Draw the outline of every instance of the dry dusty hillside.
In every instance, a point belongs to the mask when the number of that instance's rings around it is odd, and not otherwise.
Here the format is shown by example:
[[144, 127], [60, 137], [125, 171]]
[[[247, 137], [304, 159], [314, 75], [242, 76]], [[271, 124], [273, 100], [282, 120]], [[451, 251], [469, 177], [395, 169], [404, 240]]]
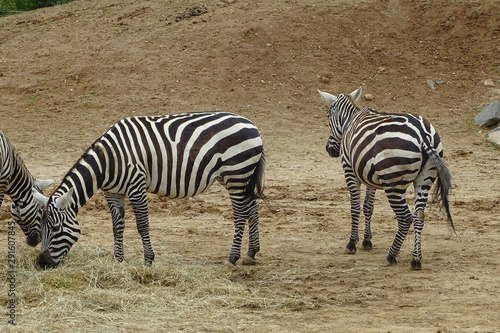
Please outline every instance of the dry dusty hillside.
[[[41, 272], [28, 260], [18, 271], [18, 326], [5, 328], [23, 331], [100, 331], [268, 332], [498, 332], [500, 304], [495, 299], [500, 290], [499, 198], [498, 191], [499, 150], [485, 142], [484, 133], [473, 125], [473, 116], [483, 107], [500, 97], [500, 2], [495, 0], [475, 1], [297, 1], [259, 0], [183, 1], [78, 0], [66, 5], [0, 18], [0, 126], [18, 150], [31, 170], [38, 178], [61, 178], [78, 157], [109, 125], [126, 116], [164, 114], [206, 110], [232, 111], [252, 119], [262, 132], [268, 161], [265, 187], [274, 209], [262, 206], [261, 231], [262, 250], [256, 266], [227, 271], [221, 266], [228, 253], [232, 234], [229, 200], [220, 185], [193, 199], [174, 201], [152, 196], [150, 209], [153, 245], [157, 252], [157, 267], [165, 266], [175, 257], [181, 267], [200, 262], [216, 270], [228, 288], [242, 288], [248, 292], [249, 302], [222, 300], [214, 305], [196, 297], [187, 302], [191, 310], [157, 304], [158, 312], [133, 301], [128, 306], [109, 306], [102, 299], [115, 293], [116, 289], [70, 289], [83, 282], [74, 276], [70, 262], [105, 258], [103, 268], [113, 267], [110, 219], [101, 194], [94, 197], [79, 214], [83, 235], [70, 254], [67, 265], [53, 271]], [[316, 92], [317, 88], [334, 94], [351, 92], [362, 84], [375, 100], [362, 102], [383, 111], [419, 113], [430, 120], [442, 136], [446, 159], [455, 177], [451, 205], [458, 236], [453, 236], [436, 206], [428, 209], [423, 239], [423, 271], [410, 271], [411, 237], [404, 244], [398, 266], [388, 267], [383, 263], [397, 226], [385, 198], [379, 193], [374, 218], [374, 250], [350, 256], [342, 253], [350, 231], [348, 197], [339, 161], [329, 158], [324, 149], [328, 134], [326, 108]], [[126, 244], [128, 265], [141, 266], [141, 246], [129, 211]], [[132, 291], [145, 298], [170, 291], [156, 274], [150, 284]], [[97, 310], [89, 305], [71, 311], [71, 301], [87, 299], [89, 293], [101, 298], [102, 306]], [[2, 206], [1, 245], [7, 240], [8, 198]], [[47, 279], [56, 279], [58, 275], [68, 277], [65, 290], [46, 283]], [[18, 251], [34, 257], [37, 251], [27, 249], [18, 236]], [[37, 287], [46, 298], [28, 297], [28, 287]], [[424, 83], [429, 79], [444, 82], [433, 91]], [[483, 80], [494, 79], [495, 87], [484, 87]], [[23, 278], [35, 276], [37, 283], [23, 283]], [[0, 297], [6, 306], [7, 290]]]

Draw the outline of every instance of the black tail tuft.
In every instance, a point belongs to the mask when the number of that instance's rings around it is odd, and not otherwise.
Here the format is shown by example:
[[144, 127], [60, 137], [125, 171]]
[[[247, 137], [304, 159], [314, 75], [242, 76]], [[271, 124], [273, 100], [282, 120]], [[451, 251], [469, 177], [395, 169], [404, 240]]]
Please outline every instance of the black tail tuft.
[[248, 184], [246, 191], [246, 197], [253, 200], [257, 199], [261, 199], [269, 206], [268, 198], [264, 195], [264, 173], [266, 161], [264, 152], [263, 150], [260, 159]]
[[427, 149], [427, 153], [434, 163], [438, 173], [437, 184], [434, 191], [434, 196], [433, 203], [437, 203], [441, 208], [444, 208], [447, 218], [447, 220], [456, 235], [456, 232], [452, 218], [450, 210], [448, 197], [451, 193], [451, 181], [452, 177], [449, 169], [443, 159], [439, 156], [435, 150], [431, 149]]

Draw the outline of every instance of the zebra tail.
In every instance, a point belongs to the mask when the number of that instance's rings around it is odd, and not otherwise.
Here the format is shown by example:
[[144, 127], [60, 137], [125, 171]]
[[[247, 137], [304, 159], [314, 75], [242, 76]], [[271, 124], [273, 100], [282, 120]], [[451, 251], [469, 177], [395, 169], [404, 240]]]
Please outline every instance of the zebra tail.
[[444, 208], [445, 212], [446, 212], [447, 220], [452, 229], [456, 236], [457, 233], [455, 229], [450, 210], [448, 197], [451, 193], [452, 184], [451, 182], [452, 176], [450, 171], [444, 160], [443, 160], [435, 150], [429, 147], [426, 147], [426, 151], [428, 155], [434, 163], [438, 173], [437, 184], [434, 189], [433, 199], [432, 203], [436, 203], [439, 207]]
[[268, 205], [268, 200], [264, 193], [264, 171], [266, 162], [265, 159], [265, 155], [263, 151], [260, 158], [260, 159], [248, 184], [246, 190], [246, 197], [254, 200], [258, 198], [261, 199]]

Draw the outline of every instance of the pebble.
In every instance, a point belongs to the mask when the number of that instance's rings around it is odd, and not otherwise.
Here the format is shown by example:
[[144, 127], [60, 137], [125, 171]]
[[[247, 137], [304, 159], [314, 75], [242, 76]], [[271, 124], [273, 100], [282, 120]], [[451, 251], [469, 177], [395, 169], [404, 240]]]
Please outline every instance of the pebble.
[[375, 97], [371, 94], [365, 94], [364, 96], [367, 101], [372, 101], [374, 98]]
[[435, 90], [436, 89], [434, 83], [434, 81], [429, 79], [429, 80], [426, 81], [427, 86], [432, 90]]
[[490, 86], [491, 87], [495, 85], [493, 80], [491, 79], [487, 79], [484, 81], [484, 85], [486, 86]]

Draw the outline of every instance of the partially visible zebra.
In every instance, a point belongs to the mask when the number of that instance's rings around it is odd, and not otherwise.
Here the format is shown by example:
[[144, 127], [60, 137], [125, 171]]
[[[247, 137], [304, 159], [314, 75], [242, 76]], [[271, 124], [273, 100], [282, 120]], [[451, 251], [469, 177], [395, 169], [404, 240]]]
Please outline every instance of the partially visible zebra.
[[[451, 190], [451, 173], [442, 158], [443, 150], [440, 138], [432, 125], [422, 117], [406, 114], [382, 113], [372, 109], [360, 109], [354, 104], [362, 94], [362, 87], [349, 94], [336, 96], [319, 91], [320, 95], [330, 104], [328, 115], [330, 134], [326, 149], [331, 157], [340, 157], [351, 199], [351, 213], [352, 223], [350, 240], [346, 247], [346, 253], [355, 253], [358, 239], [358, 226], [361, 208], [360, 201], [360, 185], [365, 184], [367, 188], [363, 209], [365, 217], [365, 231], [362, 245], [366, 249], [372, 249], [370, 224], [373, 211], [373, 202], [376, 189], [383, 189], [398, 220], [398, 230], [386, 259], [391, 264], [397, 264], [396, 257], [413, 221], [415, 236], [413, 256], [411, 263], [411, 269], [421, 269], [421, 234], [424, 224], [424, 211], [433, 182], [437, 178], [434, 196], [434, 200], [444, 207], [449, 225], [455, 231], [449, 207], [448, 196]], [[415, 213], [411, 214], [406, 201], [405, 192], [412, 182], [415, 189]]]
[[137, 226], [143, 244], [145, 264], [150, 265], [155, 259], [149, 236], [148, 210], [146, 192], [154, 193], [172, 198], [183, 198], [201, 193], [217, 180], [228, 190], [232, 205], [235, 230], [232, 245], [227, 263], [234, 265], [240, 257], [242, 237], [247, 219], [249, 226], [249, 249], [243, 264], [255, 264], [255, 255], [260, 249], [258, 228], [259, 216], [256, 198], [263, 198], [263, 176], [265, 161], [262, 141], [259, 131], [252, 122], [235, 114], [220, 112], [199, 112], [167, 116], [137, 117], [126, 118], [111, 126], [102, 136], [98, 138], [69, 171], [50, 198], [36, 195], [46, 206], [42, 218], [42, 241], [39, 259], [40, 267], [45, 268], [57, 266], [80, 236], [80, 229], [76, 217], [79, 209], [100, 189], [104, 192], [111, 213], [114, 238], [114, 255], [118, 261], [123, 261], [124, 202], [127, 195], [134, 212]]
[[33, 197], [32, 190], [33, 186], [38, 193], [55, 181], [49, 180], [36, 180], [28, 170], [20, 156], [0, 129], [0, 205], [3, 201], [4, 195], [8, 195], [12, 199], [11, 209], [11, 213], [14, 220], [20, 227], [27, 238], [27, 243], [31, 246], [35, 246], [41, 241], [40, 232], [40, 223], [41, 207]]

